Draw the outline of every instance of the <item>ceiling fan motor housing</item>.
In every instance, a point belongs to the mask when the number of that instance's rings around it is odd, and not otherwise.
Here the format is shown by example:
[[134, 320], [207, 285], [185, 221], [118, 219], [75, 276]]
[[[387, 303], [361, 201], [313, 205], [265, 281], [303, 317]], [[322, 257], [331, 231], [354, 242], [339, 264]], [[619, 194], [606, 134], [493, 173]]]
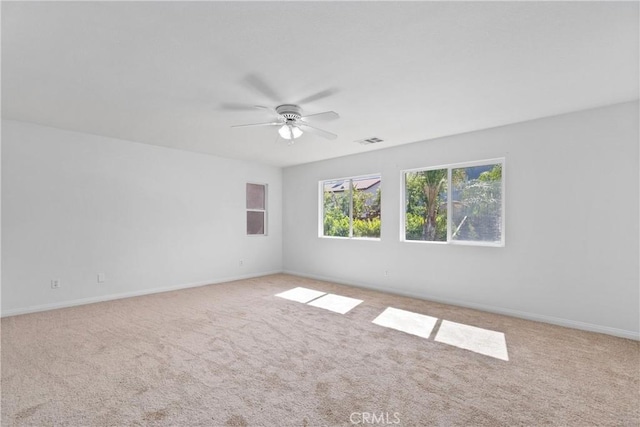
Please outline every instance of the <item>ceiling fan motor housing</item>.
[[286, 119], [287, 122], [294, 122], [300, 119], [302, 115], [302, 110], [299, 106], [291, 104], [284, 104], [276, 107], [276, 112], [281, 116]]

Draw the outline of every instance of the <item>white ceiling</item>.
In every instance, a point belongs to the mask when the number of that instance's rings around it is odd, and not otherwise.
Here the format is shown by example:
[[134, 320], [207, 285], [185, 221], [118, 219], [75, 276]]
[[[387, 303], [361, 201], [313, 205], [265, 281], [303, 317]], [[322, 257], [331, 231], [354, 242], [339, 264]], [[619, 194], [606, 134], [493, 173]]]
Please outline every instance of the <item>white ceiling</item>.
[[[67, 129], [281, 166], [298, 164], [631, 100], [638, 99], [639, 49], [638, 3], [579, 2], [147, 2], [2, 2], [2, 117]], [[230, 129], [230, 125], [268, 121], [274, 117], [264, 110], [232, 110], [236, 105], [273, 105], [300, 100], [328, 89], [332, 95], [303, 104], [305, 114], [334, 110], [342, 117], [337, 121], [315, 124], [340, 135], [334, 142], [306, 133], [291, 146], [276, 137], [276, 127]], [[374, 146], [363, 146], [353, 141], [375, 136], [385, 140]], [[269, 88], [278, 96], [271, 100], [264, 87]]]

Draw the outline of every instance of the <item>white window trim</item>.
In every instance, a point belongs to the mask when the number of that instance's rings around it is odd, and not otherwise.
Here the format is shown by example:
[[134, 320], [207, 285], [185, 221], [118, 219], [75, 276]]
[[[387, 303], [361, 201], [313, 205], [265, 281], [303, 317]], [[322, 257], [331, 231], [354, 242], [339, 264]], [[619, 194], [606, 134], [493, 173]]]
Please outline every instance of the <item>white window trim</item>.
[[[382, 192], [382, 173], [371, 173], [362, 175], [337, 178], [331, 178], [323, 179], [318, 182], [318, 238], [329, 239], [363, 241], [380, 241], [381, 237], [353, 237], [353, 187], [353, 180], [363, 179], [376, 177], [380, 177], [380, 188]], [[350, 193], [349, 220], [349, 236], [324, 236], [324, 183], [328, 181], [345, 181], [349, 179]], [[382, 223], [380, 233], [382, 235]]]
[[[473, 246], [498, 247], [504, 247], [506, 230], [505, 225], [505, 215], [506, 165], [506, 158], [503, 157], [473, 161], [431, 166], [401, 170], [400, 173], [400, 193], [401, 197], [400, 212], [400, 241], [406, 243], [446, 245]], [[405, 183], [406, 173], [436, 170], [447, 169], [448, 190], [452, 177], [452, 169], [457, 168], [489, 165], [492, 164], [502, 164], [501, 195], [501, 242], [465, 241], [451, 239], [451, 226], [452, 201], [451, 197], [447, 197], [447, 241], [410, 240], [406, 239], [406, 181]]]
[[[268, 236], [268, 183], [246, 182], [245, 187], [245, 212], [258, 212], [263, 212], [264, 216], [264, 234], [249, 234], [246, 229], [247, 226], [246, 221], [246, 213], [245, 214], [245, 235], [249, 237], [261, 237]], [[264, 209], [252, 209], [246, 208], [246, 184], [259, 185], [264, 187]]]

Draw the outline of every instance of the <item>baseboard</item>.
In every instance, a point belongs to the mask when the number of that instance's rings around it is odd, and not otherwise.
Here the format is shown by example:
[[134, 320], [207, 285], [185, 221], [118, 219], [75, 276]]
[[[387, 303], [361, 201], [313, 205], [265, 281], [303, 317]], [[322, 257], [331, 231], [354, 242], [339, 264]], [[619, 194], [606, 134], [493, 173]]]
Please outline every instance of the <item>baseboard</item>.
[[550, 316], [486, 305], [471, 303], [459, 300], [434, 297], [428, 294], [420, 294], [412, 292], [408, 292], [392, 288], [372, 285], [367, 283], [352, 281], [345, 281], [338, 278], [305, 273], [296, 271], [284, 270], [283, 273], [297, 276], [367, 289], [403, 296], [474, 309], [499, 314], [566, 327], [582, 330], [599, 333], [640, 341], [640, 333], [636, 332], [578, 321]]
[[244, 275], [226, 277], [203, 281], [182, 284], [165, 287], [155, 288], [136, 291], [85, 298], [49, 304], [39, 305], [2, 311], [0, 317], [6, 317], [70, 307], [101, 302], [120, 299], [185, 289], [228, 282], [253, 278], [282, 273], [282, 270], [270, 271]]

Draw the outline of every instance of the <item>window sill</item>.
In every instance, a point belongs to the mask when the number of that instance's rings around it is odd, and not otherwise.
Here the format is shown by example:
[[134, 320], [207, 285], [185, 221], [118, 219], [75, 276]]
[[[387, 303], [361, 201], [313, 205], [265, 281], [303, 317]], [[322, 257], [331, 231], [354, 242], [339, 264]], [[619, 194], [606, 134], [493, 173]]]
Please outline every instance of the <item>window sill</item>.
[[505, 247], [505, 244], [502, 242], [490, 242], [468, 241], [451, 241], [447, 242], [441, 241], [414, 240], [400, 239], [402, 243], [410, 243], [425, 244], [442, 245], [465, 246], [495, 247]]
[[333, 236], [317, 236], [321, 239], [340, 240], [345, 240], [366, 241], [381, 241], [381, 239], [379, 238], [356, 237], [351, 237]]

